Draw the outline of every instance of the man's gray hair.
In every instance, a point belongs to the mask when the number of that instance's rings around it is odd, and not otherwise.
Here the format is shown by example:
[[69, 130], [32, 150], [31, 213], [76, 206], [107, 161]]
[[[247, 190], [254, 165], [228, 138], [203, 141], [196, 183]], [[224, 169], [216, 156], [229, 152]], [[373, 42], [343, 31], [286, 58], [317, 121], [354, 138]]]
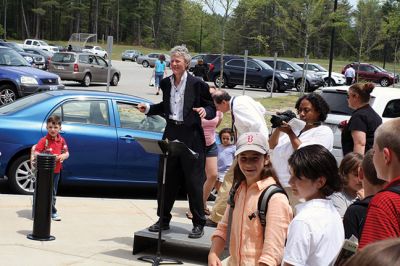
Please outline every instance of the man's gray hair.
[[191, 57], [188, 50], [185, 46], [174, 46], [170, 51], [170, 53], [171, 57], [175, 55], [184, 57], [184, 59], [188, 67], [189, 67], [191, 61]]

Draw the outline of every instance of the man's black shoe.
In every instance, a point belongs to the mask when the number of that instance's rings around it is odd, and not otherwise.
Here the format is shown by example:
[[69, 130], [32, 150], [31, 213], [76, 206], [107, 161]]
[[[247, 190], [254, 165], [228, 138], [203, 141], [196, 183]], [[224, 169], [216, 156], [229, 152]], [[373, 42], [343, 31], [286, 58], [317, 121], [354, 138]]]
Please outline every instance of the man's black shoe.
[[201, 238], [204, 234], [203, 226], [197, 225], [196, 224], [193, 228], [191, 233], [189, 233], [188, 237], [191, 238]]
[[212, 227], [217, 227], [217, 223], [216, 223], [210, 219], [208, 218], [207, 218], [205, 226]]
[[[151, 232], [158, 232], [160, 229], [159, 221], [158, 220], [155, 224], [152, 225], [147, 229]], [[169, 224], [163, 224], [162, 229], [163, 230], [169, 230], [170, 228]]]

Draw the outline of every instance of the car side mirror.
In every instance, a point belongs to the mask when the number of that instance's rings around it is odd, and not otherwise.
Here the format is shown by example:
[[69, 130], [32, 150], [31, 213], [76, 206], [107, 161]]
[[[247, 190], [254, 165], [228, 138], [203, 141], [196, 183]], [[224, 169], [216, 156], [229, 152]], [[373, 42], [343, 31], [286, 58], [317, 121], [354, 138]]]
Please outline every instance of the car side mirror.
[[379, 72], [376, 70], [374, 70], [375, 75], [377, 73]]
[[256, 72], [257, 71], [260, 71], [262, 69], [259, 67], [255, 67]]

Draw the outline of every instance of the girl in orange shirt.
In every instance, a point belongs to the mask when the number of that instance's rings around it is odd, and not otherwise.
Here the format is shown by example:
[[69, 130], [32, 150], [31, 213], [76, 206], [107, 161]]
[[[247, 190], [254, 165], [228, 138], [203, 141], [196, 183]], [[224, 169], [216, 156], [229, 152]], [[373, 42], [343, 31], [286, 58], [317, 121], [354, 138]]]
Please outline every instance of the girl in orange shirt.
[[281, 193], [273, 194], [269, 201], [266, 216], [266, 228], [263, 227], [258, 216], [258, 201], [262, 192], [272, 184], [280, 184], [269, 161], [267, 140], [262, 134], [250, 132], [241, 135], [237, 142], [237, 149], [235, 155], [237, 158], [238, 164], [234, 171], [234, 187], [237, 187], [234, 198], [235, 206], [233, 210], [232, 215], [230, 230], [228, 230], [228, 225], [230, 210], [230, 205], [227, 206], [223, 219], [219, 222], [216, 230], [212, 236], [212, 245], [208, 257], [208, 265], [215, 266], [222, 265], [219, 257], [224, 249], [228, 238], [227, 235], [230, 231], [229, 245], [230, 257], [227, 265], [281, 265], [288, 226], [293, 217], [293, 213], [286, 195]]

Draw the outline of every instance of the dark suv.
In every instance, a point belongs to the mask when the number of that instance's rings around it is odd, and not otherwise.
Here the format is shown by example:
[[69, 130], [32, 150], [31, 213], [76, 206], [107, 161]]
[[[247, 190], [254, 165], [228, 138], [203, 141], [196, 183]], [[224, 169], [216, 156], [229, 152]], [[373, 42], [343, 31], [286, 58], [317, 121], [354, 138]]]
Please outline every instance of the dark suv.
[[198, 62], [199, 59], [202, 59], [204, 63], [209, 65], [209, 69], [210, 68], [213, 68], [213, 65], [210, 65], [216, 58], [220, 58], [220, 54], [200, 54], [193, 56], [190, 63], [189, 70], [191, 72], [193, 72], [194, 67]]
[[[277, 59], [276, 64], [276, 70], [282, 71], [293, 75], [295, 79], [295, 87], [299, 92], [301, 87], [301, 82], [303, 74], [303, 69], [292, 61]], [[313, 71], [307, 71], [305, 87], [305, 91], [311, 92], [324, 85], [324, 80]], [[269, 58], [265, 59], [260, 59], [266, 63], [272, 68], [274, 67], [274, 58]]]
[[[399, 81], [399, 77], [398, 75], [394, 76], [394, 74], [378, 66], [372, 64], [366, 63], [359, 63], [355, 62], [357, 63], [353, 63], [353, 67], [359, 80], [371, 81], [372, 82], [379, 83], [382, 87], [386, 87], [392, 84]], [[345, 71], [350, 65], [351, 64], [349, 64], [343, 68], [342, 73], [343, 75]]]
[[[243, 57], [235, 56], [224, 56], [224, 63], [223, 78], [221, 81], [220, 76], [221, 66], [220, 57], [216, 58], [212, 63], [213, 67], [209, 73], [210, 80], [214, 82], [216, 86], [226, 86], [233, 88], [237, 85], [243, 84], [245, 65], [245, 61]], [[257, 59], [249, 58], [247, 62], [246, 80], [246, 84], [253, 87], [260, 87], [264, 88], [268, 91], [271, 91], [272, 84], [273, 70], [265, 63]], [[294, 79], [292, 75], [280, 72], [276, 72], [275, 75], [274, 91], [284, 92], [285, 90], [294, 88]]]

